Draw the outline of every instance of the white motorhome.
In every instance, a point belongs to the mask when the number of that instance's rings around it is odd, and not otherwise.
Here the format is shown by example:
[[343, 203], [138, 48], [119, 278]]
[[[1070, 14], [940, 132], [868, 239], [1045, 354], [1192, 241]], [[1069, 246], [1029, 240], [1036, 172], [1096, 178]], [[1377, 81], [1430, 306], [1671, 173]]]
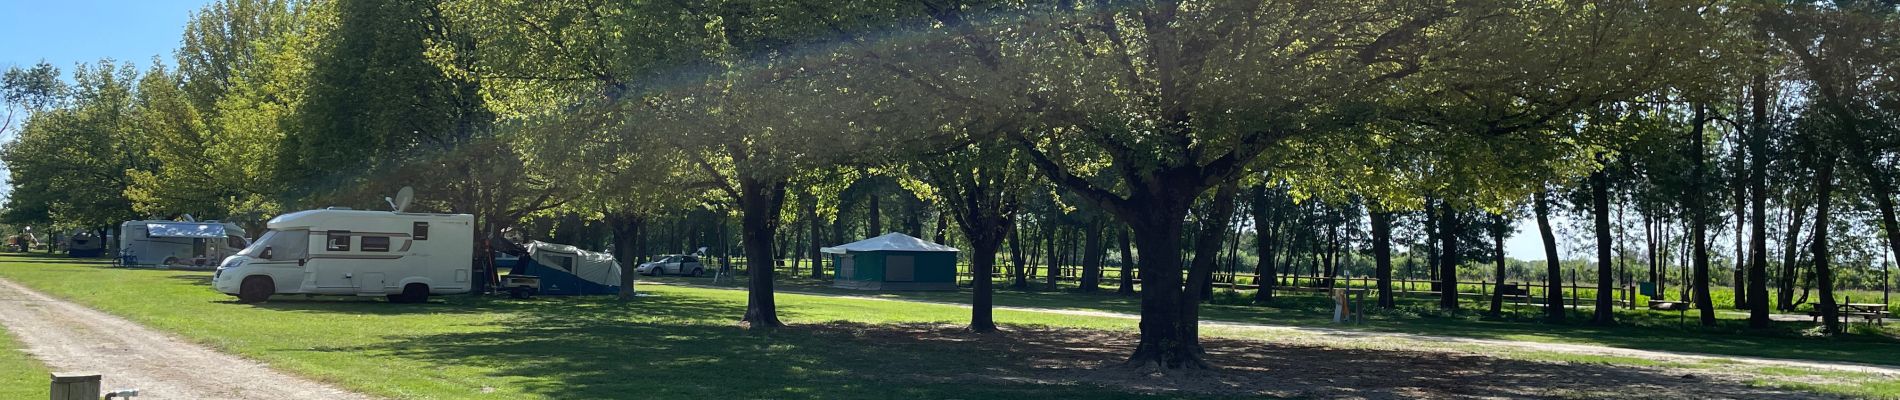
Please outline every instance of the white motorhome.
[[201, 221], [139, 220], [121, 223], [119, 255], [125, 264], [132, 266], [200, 266], [209, 267], [249, 245], [245, 230], [232, 223], [215, 221]]
[[296, 212], [276, 217], [268, 222], [268, 231], [250, 246], [223, 261], [212, 281], [218, 291], [238, 297], [241, 302], [259, 302], [275, 294], [385, 296], [392, 302], [422, 302], [431, 294], [464, 294], [471, 290], [471, 268], [475, 250], [473, 216], [466, 214], [429, 214], [331, 208]]

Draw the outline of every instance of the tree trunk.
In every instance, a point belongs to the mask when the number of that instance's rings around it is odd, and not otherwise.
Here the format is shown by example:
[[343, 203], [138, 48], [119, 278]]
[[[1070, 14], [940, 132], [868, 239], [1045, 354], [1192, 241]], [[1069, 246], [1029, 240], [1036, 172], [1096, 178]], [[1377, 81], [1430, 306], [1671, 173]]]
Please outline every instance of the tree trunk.
[[790, 229], [782, 232], [785, 239], [781, 247], [775, 247], [775, 260], [782, 259], [788, 259], [789, 276], [796, 278], [799, 274], [799, 255], [802, 252], [795, 250], [800, 248], [799, 243], [800, 237], [796, 229]]
[[1796, 288], [1796, 281], [1799, 274], [1797, 267], [1799, 263], [1799, 254], [1802, 247], [1800, 240], [1800, 233], [1805, 220], [1806, 205], [1802, 198], [1796, 197], [1789, 209], [1790, 218], [1789, 227], [1785, 231], [1787, 235], [1782, 248], [1783, 252], [1783, 260], [1778, 287], [1778, 309], [1785, 311], [1791, 311], [1795, 310], [1794, 292]]
[[1439, 308], [1446, 310], [1459, 310], [1457, 266], [1461, 263], [1458, 234], [1463, 229], [1457, 211], [1448, 203], [1441, 203], [1441, 213], [1438, 217], [1439, 221], [1439, 231], [1438, 235], [1441, 242], [1441, 260], [1439, 264], [1438, 278], [1440, 299]]
[[881, 213], [881, 195], [880, 191], [874, 190], [869, 195], [867, 203], [868, 208], [867, 211], [867, 232], [864, 237], [874, 237], [883, 235]]
[[[1204, 359], [1205, 352], [1198, 339], [1198, 316], [1200, 299], [1196, 290], [1185, 289], [1199, 286], [1211, 273], [1211, 263], [1197, 263], [1187, 273], [1188, 278], [1184, 283], [1181, 269], [1184, 222], [1193, 197], [1170, 193], [1165, 194], [1184, 198], [1170, 198], [1138, 191], [1129, 202], [1137, 212], [1125, 212], [1117, 214], [1133, 225], [1136, 245], [1140, 250], [1141, 306], [1140, 339], [1128, 362], [1132, 366], [1152, 366], [1170, 369], [1205, 369], [1210, 367]], [[1231, 204], [1234, 190], [1227, 190], [1226, 201], [1222, 202], [1217, 192], [1216, 204]]]
[[1060, 230], [1056, 225], [1054, 217], [1050, 216], [1045, 222], [1046, 226], [1044, 230], [1046, 255], [1044, 270], [1046, 280], [1045, 289], [1051, 291], [1058, 290], [1058, 272], [1061, 262], [1061, 254], [1058, 249], [1058, 234]]
[[1763, 329], [1771, 327], [1771, 321], [1767, 288], [1766, 201], [1766, 179], [1768, 122], [1766, 77], [1758, 72], [1753, 79], [1751, 106], [1753, 117], [1746, 144], [1750, 160], [1748, 168], [1748, 199], [1752, 221], [1749, 234], [1749, 261], [1747, 278], [1748, 306], [1750, 313], [1749, 324], [1750, 328]]
[[1218, 188], [1210, 208], [1211, 214], [1203, 216], [1200, 229], [1196, 234], [1193, 260], [1189, 270], [1196, 271], [1205, 271], [1206, 276], [1190, 276], [1189, 281], [1195, 285], [1190, 286], [1199, 290], [1201, 300], [1211, 298], [1211, 276], [1219, 261], [1219, 255], [1229, 223], [1232, 219], [1238, 189], [1237, 185], [1230, 183]]
[[1439, 269], [1441, 251], [1440, 246], [1441, 242], [1439, 233], [1440, 225], [1438, 214], [1434, 205], [1435, 201], [1427, 198], [1425, 205], [1423, 227], [1426, 235], [1425, 248], [1427, 267], [1426, 271], [1427, 279], [1431, 281], [1429, 289], [1436, 292], [1440, 284], [1437, 280]]
[[934, 233], [934, 239], [942, 244], [948, 244], [950, 240], [946, 237], [948, 233], [948, 219], [939, 211], [936, 221], [936, 225]]
[[1493, 225], [1491, 231], [1494, 242], [1494, 249], [1496, 253], [1495, 262], [1496, 270], [1494, 276], [1495, 281], [1489, 312], [1494, 317], [1502, 317], [1502, 310], [1505, 282], [1507, 277], [1506, 262], [1506, 256], [1504, 252], [1504, 243], [1507, 220], [1501, 215], [1493, 215]]
[[[1628, 202], [1617, 202], [1616, 207], [1616, 245], [1616, 258], [1618, 266], [1618, 276], [1623, 280], [1619, 286], [1626, 288], [1634, 286], [1636, 281], [1628, 266], [1629, 258], [1629, 251], [1627, 245], [1628, 236], [1625, 216]], [[1630, 291], [1628, 297], [1627, 309], [1634, 309], [1636, 304], [1634, 292]]]
[[1604, 171], [1599, 170], [1590, 175], [1597, 247], [1598, 269], [1598, 281], [1593, 323], [1601, 325], [1613, 325], [1615, 321], [1612, 293], [1613, 289], [1612, 282], [1611, 246], [1613, 238], [1610, 232], [1608, 176]]
[[817, 201], [813, 200], [805, 204], [805, 213], [808, 219], [810, 240], [806, 250], [812, 260], [810, 275], [811, 279], [823, 279], [825, 272], [824, 256], [821, 251], [822, 226], [816, 212]]
[[1834, 279], [1832, 270], [1828, 228], [1830, 224], [1834, 167], [1835, 161], [1832, 155], [1822, 155], [1816, 176], [1817, 183], [1816, 196], [1817, 201], [1812, 248], [1816, 283], [1820, 297], [1818, 308], [1824, 321], [1824, 332], [1831, 335], [1841, 333], [1842, 329], [1838, 308], [1833, 291]]
[[1002, 241], [1002, 235], [997, 231], [993, 237], [978, 238], [976, 234], [969, 233], [970, 228], [966, 228], [966, 236], [970, 236], [972, 248], [975, 252], [971, 260], [972, 284], [972, 317], [969, 328], [972, 332], [989, 332], [997, 330], [993, 318], [993, 276], [996, 253]]
[[1180, 207], [1180, 212], [1174, 214], [1173, 221], [1167, 221], [1162, 217], [1145, 218], [1134, 222], [1135, 245], [1141, 250], [1139, 272], [1142, 282], [1141, 299], [1141, 318], [1138, 324], [1140, 337], [1135, 350], [1127, 361], [1134, 366], [1153, 365], [1174, 370], [1179, 368], [1202, 369], [1210, 367], [1204, 360], [1204, 350], [1198, 342], [1198, 300], [1184, 292], [1180, 260], [1182, 256], [1181, 245], [1185, 207]]
[[1119, 287], [1116, 294], [1126, 296], [1135, 295], [1134, 282], [1134, 277], [1136, 273], [1135, 261], [1131, 246], [1129, 228], [1118, 225], [1118, 237], [1121, 259], [1119, 278]]
[[1027, 255], [1021, 240], [1021, 228], [1019, 223], [1013, 221], [1010, 223], [1008, 240], [1011, 248], [1012, 264], [1012, 271], [1013, 287], [1020, 289], [1027, 287], [1027, 282], [1025, 274], [1025, 267], [1027, 263]]
[[[1738, 166], [1732, 184], [1734, 188], [1735, 242], [1735, 255], [1732, 270], [1731, 286], [1733, 293], [1733, 308], [1739, 310], [1746, 310], [1749, 303], [1746, 288], [1746, 275], [1747, 255], [1746, 236], [1743, 231], [1747, 226], [1746, 195], [1745, 174], [1740, 170], [1746, 166]], [[1739, 165], [1744, 159], [1739, 145], [1733, 157]]]
[[1649, 268], [1648, 278], [1655, 292], [1651, 295], [1654, 300], [1667, 300], [1662, 290], [1660, 276], [1662, 265], [1661, 256], [1659, 252], [1661, 248], [1660, 240], [1660, 225], [1656, 220], [1652, 211], [1644, 211], [1643, 215]]
[[619, 281], [620, 288], [617, 298], [621, 301], [628, 301], [635, 297], [635, 281], [637, 274], [629, 267], [638, 265], [637, 253], [638, 237], [645, 223], [644, 218], [628, 215], [615, 215], [609, 220], [613, 234], [613, 252], [616, 259], [622, 260], [622, 265], [630, 268], [623, 268], [620, 274]]
[[1384, 308], [1395, 308], [1396, 306], [1392, 291], [1392, 284], [1391, 233], [1392, 213], [1384, 211], [1378, 211], [1369, 213], [1372, 238], [1372, 244], [1376, 266], [1375, 270], [1377, 293], [1377, 306]]
[[1090, 293], [1099, 291], [1100, 279], [1102, 272], [1102, 261], [1105, 251], [1104, 240], [1102, 231], [1104, 227], [1102, 222], [1097, 221], [1090, 224], [1085, 233], [1085, 241], [1082, 265], [1081, 288], [1083, 292]]
[[1690, 145], [1686, 150], [1691, 152], [1691, 184], [1687, 193], [1692, 234], [1692, 281], [1689, 286], [1693, 291], [1693, 300], [1699, 312], [1701, 325], [1711, 327], [1715, 325], [1715, 312], [1710, 293], [1710, 282], [1711, 276], [1708, 243], [1708, 226], [1711, 222], [1711, 208], [1706, 200], [1710, 197], [1705, 193], [1707, 164], [1706, 159], [1705, 141], [1706, 105], [1694, 105], [1695, 123], [1690, 132]]
[[1546, 261], [1547, 284], [1546, 297], [1545, 320], [1550, 323], [1563, 323], [1566, 313], [1563, 296], [1563, 287], [1561, 265], [1556, 242], [1550, 220], [1550, 205], [1549, 192], [1546, 188], [1535, 193], [1535, 212], [1540, 236]]
[[[773, 180], [750, 177], [740, 177], [738, 187], [742, 229], [742, 244], [746, 257], [753, 266], [748, 268], [749, 277], [747, 310], [743, 320], [752, 329], [771, 329], [784, 325], [778, 318], [775, 302], [773, 280], [774, 270], [771, 266], [772, 240], [779, 224], [779, 215], [786, 192], [786, 179]], [[761, 268], [758, 264], [761, 260], [765, 263]]]

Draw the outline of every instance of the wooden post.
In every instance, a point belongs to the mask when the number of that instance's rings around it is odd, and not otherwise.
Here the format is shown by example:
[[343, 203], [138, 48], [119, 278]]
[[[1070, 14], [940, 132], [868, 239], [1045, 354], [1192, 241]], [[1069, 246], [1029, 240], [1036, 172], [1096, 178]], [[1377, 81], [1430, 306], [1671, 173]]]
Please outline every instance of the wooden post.
[[93, 373], [53, 373], [51, 377], [50, 400], [98, 400], [101, 396], [101, 375]]

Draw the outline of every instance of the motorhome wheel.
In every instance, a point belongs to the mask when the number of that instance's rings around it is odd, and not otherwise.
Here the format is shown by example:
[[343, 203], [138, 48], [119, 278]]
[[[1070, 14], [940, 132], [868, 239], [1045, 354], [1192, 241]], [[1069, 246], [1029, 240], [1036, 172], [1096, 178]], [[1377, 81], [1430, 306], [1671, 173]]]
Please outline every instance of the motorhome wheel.
[[419, 283], [412, 283], [405, 286], [403, 292], [397, 297], [391, 300], [397, 300], [402, 303], [422, 303], [426, 302], [429, 296], [429, 291], [426, 285]]
[[274, 284], [269, 277], [261, 276], [251, 276], [245, 278], [241, 283], [238, 296], [239, 302], [248, 304], [262, 302], [268, 299], [274, 292]]

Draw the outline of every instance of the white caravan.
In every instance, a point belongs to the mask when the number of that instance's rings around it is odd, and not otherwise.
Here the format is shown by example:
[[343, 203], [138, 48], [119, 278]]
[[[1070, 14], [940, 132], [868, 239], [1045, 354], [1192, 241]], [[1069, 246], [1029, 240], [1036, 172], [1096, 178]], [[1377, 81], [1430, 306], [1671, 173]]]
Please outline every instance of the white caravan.
[[201, 221], [140, 220], [122, 222], [120, 229], [120, 244], [119, 255], [126, 266], [198, 266], [209, 267], [226, 257], [234, 254], [248, 246], [245, 230], [232, 223], [215, 221]]
[[268, 231], [249, 247], [223, 261], [213, 278], [216, 290], [238, 297], [241, 302], [259, 302], [274, 294], [385, 296], [395, 302], [422, 302], [431, 294], [456, 294], [470, 292], [474, 254], [473, 215], [464, 214], [429, 214], [332, 208], [296, 212], [276, 217], [268, 222]]

